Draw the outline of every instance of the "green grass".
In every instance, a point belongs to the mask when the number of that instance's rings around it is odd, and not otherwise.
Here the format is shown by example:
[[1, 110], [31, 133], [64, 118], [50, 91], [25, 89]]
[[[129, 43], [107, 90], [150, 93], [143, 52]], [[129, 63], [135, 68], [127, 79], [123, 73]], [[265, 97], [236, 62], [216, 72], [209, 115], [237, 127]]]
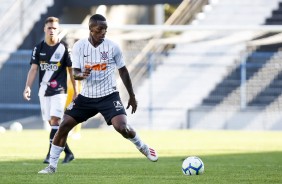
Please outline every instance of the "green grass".
[[[70, 137], [68, 141], [77, 159], [66, 165], [59, 164], [57, 173], [53, 175], [40, 175], [36, 173], [46, 166], [42, 162], [48, 148], [48, 132], [41, 130], [26, 130], [20, 133], [8, 132], [0, 135], [0, 183], [7, 184], [11, 183], [20, 184], [28, 183], [29, 184], [52, 183], [69, 184], [94, 183], [109, 184], [113, 183], [118, 184], [142, 184], [140, 183], [157, 184], [205, 183], [212, 184], [239, 184], [246, 183], [250, 184], [271, 183], [282, 183], [282, 132], [212, 131], [191, 131], [187, 130], [179, 131], [139, 131], [139, 135], [146, 142], [157, 150], [159, 154], [159, 161], [156, 163], [152, 163], [139, 153], [139, 151], [128, 141], [124, 139], [117, 133], [111, 130], [88, 130], [82, 130], [82, 137], [78, 140], [74, 140]], [[197, 155], [202, 159], [205, 165], [205, 174], [197, 176], [183, 176], [181, 169], [181, 165], [184, 158], [192, 155]], [[61, 158], [65, 157], [63, 152]]]

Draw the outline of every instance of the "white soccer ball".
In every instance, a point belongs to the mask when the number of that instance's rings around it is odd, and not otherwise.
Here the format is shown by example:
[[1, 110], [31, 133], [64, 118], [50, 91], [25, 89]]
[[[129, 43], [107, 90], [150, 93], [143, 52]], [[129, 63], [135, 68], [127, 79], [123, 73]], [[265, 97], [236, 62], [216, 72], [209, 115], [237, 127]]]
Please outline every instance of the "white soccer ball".
[[188, 176], [193, 175], [199, 175], [204, 173], [204, 164], [200, 158], [195, 156], [191, 156], [189, 157], [188, 157], [183, 161], [182, 166], [182, 170], [183, 174]]
[[6, 131], [5, 127], [1, 126], [0, 127], [0, 133], [5, 133]]
[[9, 127], [11, 131], [21, 132], [23, 129], [23, 127], [21, 123], [17, 122], [13, 122], [10, 126], [11, 127]]

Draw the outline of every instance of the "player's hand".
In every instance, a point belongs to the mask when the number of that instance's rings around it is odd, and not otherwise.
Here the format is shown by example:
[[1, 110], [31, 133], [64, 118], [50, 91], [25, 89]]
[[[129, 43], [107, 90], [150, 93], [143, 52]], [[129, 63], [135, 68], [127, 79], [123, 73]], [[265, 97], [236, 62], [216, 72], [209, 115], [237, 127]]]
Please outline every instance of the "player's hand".
[[86, 78], [90, 75], [92, 68], [85, 68], [84, 72], [83, 73], [83, 77]]
[[80, 71], [82, 70], [80, 69], [75, 68], [73, 71], [73, 76], [75, 80], [83, 80], [85, 79], [90, 75], [92, 68], [90, 65], [86, 65], [84, 71]]
[[137, 109], [137, 105], [138, 103], [135, 97], [136, 96], [131, 96], [129, 99], [128, 104], [126, 109], [128, 109], [131, 105], [132, 107], [132, 109], [131, 114], [135, 113]]
[[85, 69], [82, 73], [82, 77], [85, 79], [86, 78], [90, 75], [92, 68], [92, 66], [90, 65], [85, 65]]
[[28, 101], [32, 98], [30, 98], [31, 92], [31, 91], [30, 87], [26, 87], [23, 93], [23, 98]]

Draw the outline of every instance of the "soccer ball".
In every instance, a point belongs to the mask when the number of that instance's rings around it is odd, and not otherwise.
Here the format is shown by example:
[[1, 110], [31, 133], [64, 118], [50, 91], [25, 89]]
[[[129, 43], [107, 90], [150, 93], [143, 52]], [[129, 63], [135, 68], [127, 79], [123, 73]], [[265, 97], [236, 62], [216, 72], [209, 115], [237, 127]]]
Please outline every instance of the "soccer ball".
[[6, 129], [2, 126], [0, 126], [0, 133], [5, 133], [6, 131]]
[[193, 175], [199, 175], [204, 173], [204, 164], [200, 158], [195, 156], [191, 156], [189, 157], [188, 157], [183, 161], [182, 166], [182, 170], [183, 174], [188, 176]]
[[10, 126], [10, 129], [11, 131], [20, 132], [23, 130], [23, 127], [21, 123], [17, 122], [13, 122]]

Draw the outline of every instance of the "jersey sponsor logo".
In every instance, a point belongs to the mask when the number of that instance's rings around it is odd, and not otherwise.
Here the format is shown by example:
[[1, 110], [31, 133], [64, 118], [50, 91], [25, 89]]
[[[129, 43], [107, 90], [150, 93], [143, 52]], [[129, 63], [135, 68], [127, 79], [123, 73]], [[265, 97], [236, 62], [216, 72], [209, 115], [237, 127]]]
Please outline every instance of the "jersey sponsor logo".
[[52, 88], [56, 88], [58, 85], [57, 81], [56, 80], [52, 80], [50, 83], [50, 85]]
[[113, 103], [116, 109], [116, 111], [118, 111], [124, 108], [123, 107], [123, 106], [121, 102], [119, 101], [113, 101]]
[[96, 64], [92, 66], [92, 70], [97, 71], [102, 71], [106, 70], [107, 66], [107, 64], [106, 63], [102, 63], [100, 64]]
[[104, 52], [100, 52], [101, 58], [103, 60], [108, 60], [109, 56], [108, 58], [108, 52], [102, 51]]
[[42, 56], [46, 56], [46, 53], [39, 53], [41, 57]]
[[83, 57], [87, 57], [91, 55], [89, 55], [83, 55]]
[[44, 70], [47, 71], [57, 71], [60, 65], [60, 62], [59, 62], [55, 64], [52, 63], [52, 64], [47, 63], [43, 62], [41, 62], [40, 65], [41, 70], [44, 71]]
[[90, 66], [92, 65], [86, 64], [85, 67], [86, 69], [90, 69], [90, 68], [95, 71], [103, 71], [107, 69], [107, 63], [99, 63], [101, 64], [97, 64]]

